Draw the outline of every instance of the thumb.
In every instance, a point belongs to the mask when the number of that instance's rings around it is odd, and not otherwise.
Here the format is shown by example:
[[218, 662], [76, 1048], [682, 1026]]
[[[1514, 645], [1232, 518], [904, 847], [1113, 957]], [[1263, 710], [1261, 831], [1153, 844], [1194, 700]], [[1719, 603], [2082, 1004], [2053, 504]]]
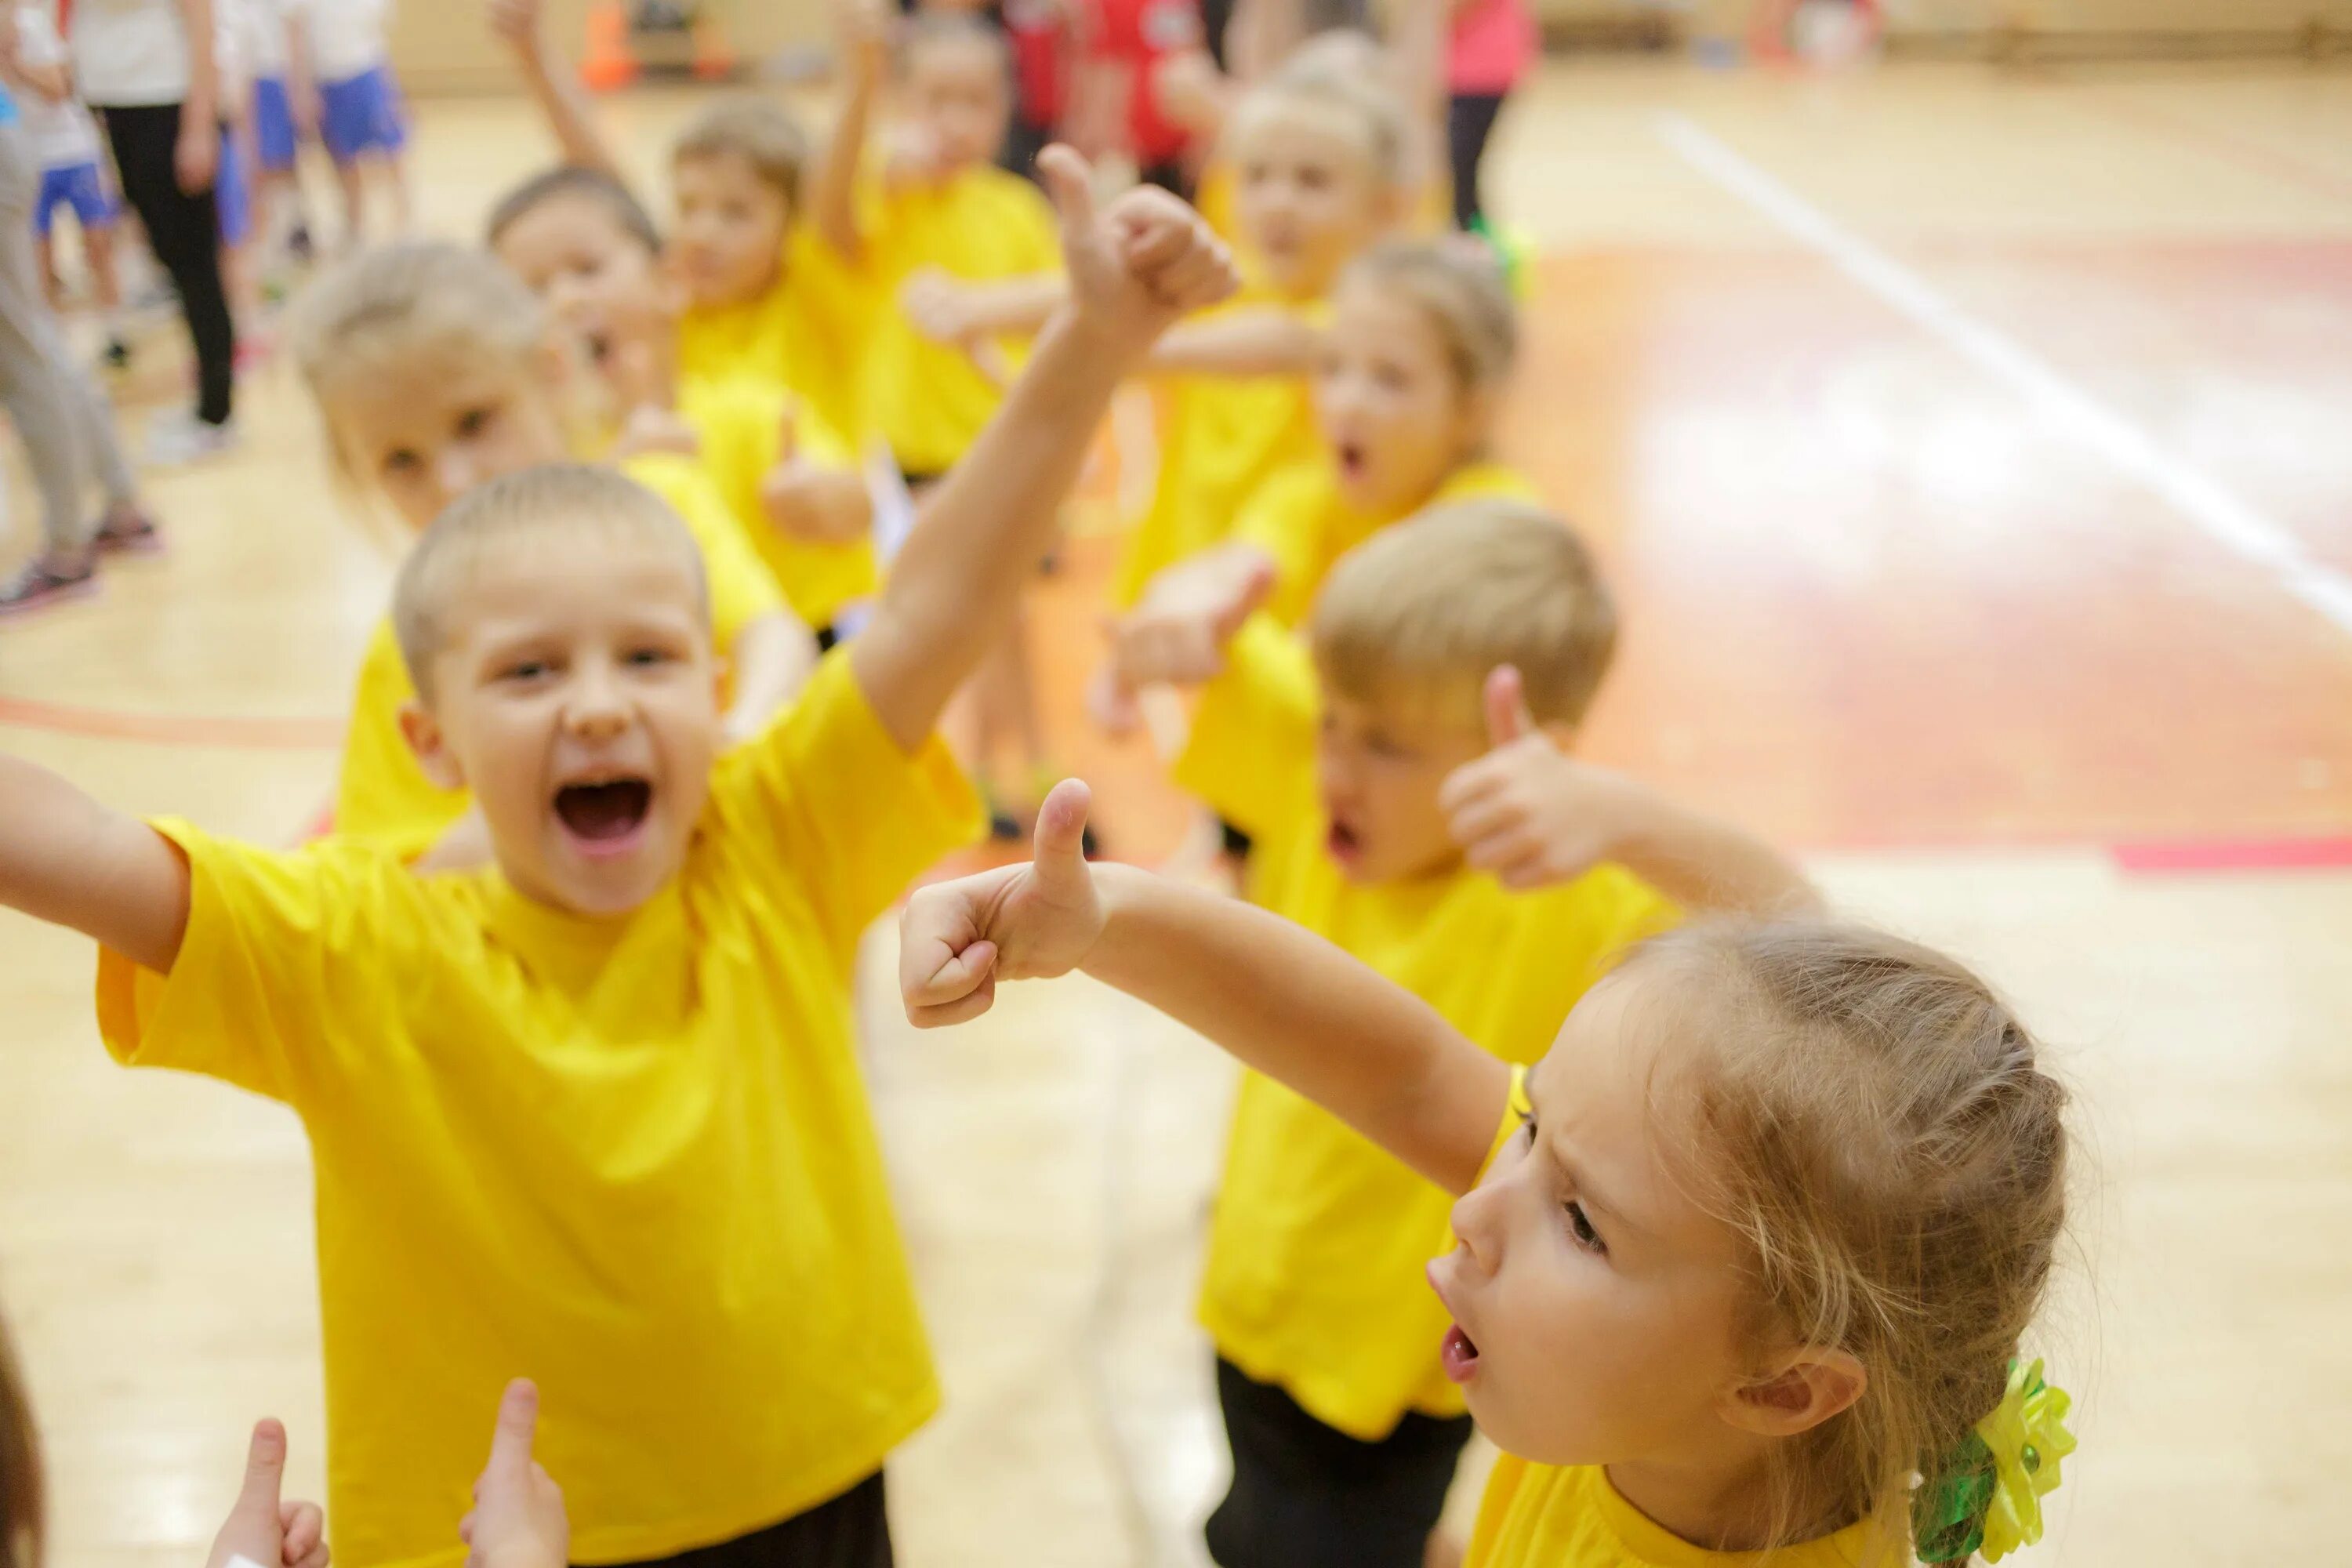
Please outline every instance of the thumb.
[[250, 1441], [247, 1463], [236, 1506], [238, 1512], [268, 1517], [273, 1523], [278, 1520], [281, 1485], [288, 1450], [288, 1438], [282, 1424], [275, 1418], [266, 1418], [255, 1426]]
[[1064, 235], [1071, 238], [1089, 233], [1095, 226], [1097, 216], [1090, 166], [1086, 158], [1066, 143], [1056, 142], [1037, 154], [1036, 166], [1058, 216]]
[[1498, 665], [1488, 677], [1485, 689], [1486, 720], [1491, 743], [1498, 749], [1534, 732], [1537, 725], [1525, 700], [1523, 675], [1514, 665]]
[[1084, 837], [1092, 793], [1082, 780], [1066, 779], [1053, 788], [1039, 810], [1034, 835], [1034, 872], [1040, 886], [1051, 896], [1091, 885], [1084, 857]]
[[519, 1479], [527, 1476], [531, 1464], [540, 1394], [530, 1379], [517, 1378], [506, 1387], [499, 1407], [489, 1457], [484, 1475]]

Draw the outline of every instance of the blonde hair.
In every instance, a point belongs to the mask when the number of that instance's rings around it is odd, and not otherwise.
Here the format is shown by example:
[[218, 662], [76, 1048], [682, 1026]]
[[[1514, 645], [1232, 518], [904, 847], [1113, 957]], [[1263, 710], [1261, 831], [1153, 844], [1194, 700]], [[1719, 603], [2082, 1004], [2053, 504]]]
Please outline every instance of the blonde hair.
[[388, 365], [441, 354], [448, 362], [523, 363], [546, 342], [550, 322], [543, 305], [518, 278], [487, 253], [443, 241], [403, 241], [371, 248], [332, 268], [308, 290], [295, 312], [290, 335], [297, 365], [322, 411], [331, 409], [338, 391], [352, 377], [383, 374]]
[[1377, 534], [1338, 562], [1321, 590], [1309, 625], [1314, 655], [1328, 689], [1351, 700], [1373, 703], [1433, 700], [1466, 723], [1481, 722], [1484, 682], [1494, 668], [1507, 663], [1519, 668], [1529, 709], [1540, 722], [1580, 721], [1611, 662], [1618, 629], [1615, 605], [1588, 550], [1569, 525], [1528, 502], [1496, 500], [1462, 502], [1434, 509]]
[[523, 469], [478, 485], [450, 504], [423, 533], [398, 573], [391, 617], [404, 665], [420, 696], [431, 700], [431, 664], [449, 638], [449, 603], [491, 552], [547, 533], [562, 533], [566, 550], [576, 550], [588, 539], [652, 541], [677, 551], [689, 567], [703, 623], [709, 626], [709, 594], [702, 556], [687, 527], [667, 502], [612, 468], [561, 462]]
[[19, 1363], [5, 1321], [0, 1319], [0, 1568], [38, 1568], [43, 1557], [45, 1529], [43, 1468], [32, 1409]]
[[1489, 248], [1478, 241], [1456, 236], [1453, 238], [1385, 241], [1353, 262], [1342, 275], [1341, 285], [1377, 289], [1410, 304], [1438, 331], [1458, 386], [1466, 394], [1494, 389], [1507, 380], [1517, 362], [1519, 343], [1517, 311], [1506, 278]]
[[1821, 921], [1756, 925], [1699, 923], [1649, 942], [1631, 963], [1676, 965], [1717, 1017], [1688, 1084], [1691, 1103], [1660, 1114], [1690, 1129], [1689, 1165], [1699, 1198], [1742, 1239], [1751, 1277], [1744, 1339], [1759, 1356], [1792, 1344], [1843, 1350], [1864, 1366], [1867, 1384], [1856, 1405], [1776, 1452], [1773, 1479], [1775, 1539], [1784, 1543], [1858, 1519], [1874, 1520], [1888, 1542], [1910, 1539], [1914, 1477], [1935, 1488], [1976, 1424], [2001, 1403], [2010, 1364], [2042, 1303], [2065, 1221], [2066, 1091], [2040, 1067], [2035, 1040], [1979, 976], [1942, 953], [1871, 930]]
[[1248, 89], [1236, 109], [1225, 137], [1228, 154], [1245, 142], [1254, 127], [1293, 108], [1329, 114], [1347, 122], [1360, 142], [1378, 185], [1391, 190], [1402, 186], [1407, 175], [1409, 117], [1401, 95], [1376, 75], [1341, 68], [1305, 50], [1290, 62]]
[[798, 122], [782, 105], [748, 93], [721, 98], [692, 120], [671, 147], [671, 166], [693, 160], [732, 155], [744, 159], [761, 181], [781, 195], [790, 213], [797, 214], [811, 154], [809, 140]]

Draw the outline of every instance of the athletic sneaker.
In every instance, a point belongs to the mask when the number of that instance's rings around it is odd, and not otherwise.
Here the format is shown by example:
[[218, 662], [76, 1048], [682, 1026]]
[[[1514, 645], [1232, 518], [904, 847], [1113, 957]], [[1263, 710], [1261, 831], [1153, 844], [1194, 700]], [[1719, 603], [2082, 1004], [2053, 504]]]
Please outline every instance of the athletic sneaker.
[[136, 507], [127, 507], [110, 513], [94, 536], [94, 542], [100, 552], [129, 555], [152, 555], [161, 553], [164, 548], [163, 537], [152, 520]]
[[237, 446], [238, 433], [233, 419], [218, 426], [206, 423], [185, 412], [157, 416], [150, 420], [142, 461], [152, 467], [175, 467], [194, 463], [226, 453]]
[[0, 585], [0, 617], [34, 612], [58, 604], [92, 595], [98, 591], [99, 583], [94, 562], [85, 563], [78, 572], [62, 574], [52, 571], [37, 559], [26, 563], [16, 574]]

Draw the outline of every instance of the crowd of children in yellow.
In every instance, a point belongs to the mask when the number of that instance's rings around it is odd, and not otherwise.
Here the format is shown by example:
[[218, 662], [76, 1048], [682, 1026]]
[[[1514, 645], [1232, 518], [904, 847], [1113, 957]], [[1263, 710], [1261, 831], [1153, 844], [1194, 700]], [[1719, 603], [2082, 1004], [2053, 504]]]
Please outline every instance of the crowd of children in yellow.
[[[1240, 900], [1082, 859], [1083, 788], [1034, 802], [1035, 859], [919, 893], [904, 918], [900, 982], [918, 1024], [952, 1025], [990, 1006], [997, 982], [1087, 970], [1186, 1022], [1245, 1063], [1201, 1294], [1234, 1468], [1207, 1542], [1225, 1568], [1641, 1565], [1953, 1562], [2030, 1540], [2066, 1447], [2063, 1397], [2016, 1368], [2063, 1218], [2064, 1105], [2022, 1027], [1972, 974], [1931, 952], [1826, 920], [1803, 876], [1768, 846], [1572, 754], [1616, 642], [1617, 611], [1592, 555], [1492, 447], [1517, 345], [1515, 300], [1483, 243], [1430, 231], [1434, 164], [1413, 76], [1355, 36], [1319, 40], [1228, 97], [1199, 211], [1148, 186], [1097, 209], [1087, 163], [1057, 148], [1029, 182], [992, 163], [1012, 107], [1003, 43], [971, 17], [846, 16], [845, 108], [821, 151], [764, 98], [718, 102], [676, 144], [667, 234], [627, 186], [530, 0], [488, 5], [565, 158], [498, 205], [481, 248], [410, 241], [358, 254], [301, 300], [296, 351], [342, 477], [412, 541], [360, 674], [331, 837], [288, 853], [110, 813], [44, 770], [0, 756], [0, 901], [97, 940], [100, 1032], [121, 1061], [210, 1074], [293, 1107], [315, 1155], [334, 1552], [345, 1564], [888, 1563], [886, 1463], [940, 1399], [856, 1062], [850, 977], [865, 931], [989, 816], [938, 728], [957, 690], [1016, 642], [1021, 597], [1117, 388], [1146, 380], [1160, 414], [1160, 470], [1119, 573], [1100, 713], [1116, 725], [1147, 688], [1189, 694], [1177, 780], [1247, 843]], [[284, 1436], [268, 1426], [216, 1561], [320, 1568], [320, 1518], [276, 1499]], [[1506, 1451], [1468, 1543], [1436, 1532], [1473, 1419]], [[2004, 1412], [2035, 1433], [2032, 1466], [1977, 1434]], [[903, 135], [875, 133], [895, 59]]]

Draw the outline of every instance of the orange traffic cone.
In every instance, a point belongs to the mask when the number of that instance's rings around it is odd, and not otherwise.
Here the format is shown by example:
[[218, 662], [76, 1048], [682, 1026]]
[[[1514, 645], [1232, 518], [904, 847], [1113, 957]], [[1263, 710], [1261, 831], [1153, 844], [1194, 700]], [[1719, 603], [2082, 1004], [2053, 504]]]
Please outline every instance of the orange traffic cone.
[[630, 85], [638, 78], [640, 67], [629, 46], [628, 19], [623, 0], [602, 0], [587, 10], [585, 48], [581, 67], [582, 79], [594, 90], [610, 91]]

